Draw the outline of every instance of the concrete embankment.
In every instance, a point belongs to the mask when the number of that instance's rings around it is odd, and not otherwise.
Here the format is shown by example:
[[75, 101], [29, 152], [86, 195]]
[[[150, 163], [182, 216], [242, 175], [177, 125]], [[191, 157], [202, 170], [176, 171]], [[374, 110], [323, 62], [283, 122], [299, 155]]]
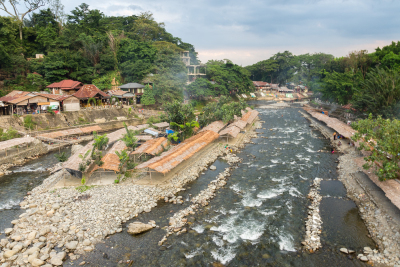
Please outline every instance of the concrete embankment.
[[305, 118], [311, 122], [310, 126], [320, 131], [329, 140], [336, 151], [343, 153], [339, 158], [339, 163], [338, 167], [339, 179], [346, 187], [348, 197], [354, 201], [358, 207], [359, 213], [367, 226], [369, 234], [379, 247], [379, 251], [375, 249], [365, 248], [363, 254], [359, 254], [357, 257], [362, 260], [392, 266], [400, 266], [400, 211], [385, 195], [381, 188], [374, 184], [370, 177], [355, 162], [363, 156], [356, 147], [349, 145], [345, 140], [341, 140], [341, 146], [338, 145], [339, 140], [333, 140], [333, 134], [335, 130], [328, 127], [322, 122], [315, 119], [305, 112], [301, 112]]

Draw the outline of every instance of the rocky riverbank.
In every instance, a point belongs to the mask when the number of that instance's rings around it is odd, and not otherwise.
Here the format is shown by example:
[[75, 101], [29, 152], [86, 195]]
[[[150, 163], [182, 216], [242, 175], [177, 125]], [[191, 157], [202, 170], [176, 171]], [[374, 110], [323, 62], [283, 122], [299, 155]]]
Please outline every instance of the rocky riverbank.
[[[363, 253], [357, 256], [358, 260], [391, 266], [400, 266], [400, 225], [398, 224], [400, 217], [398, 209], [390, 213], [388, 205], [383, 205], [383, 202], [389, 202], [384, 195], [382, 199], [376, 199], [370, 192], [374, 190], [367, 184], [357, 177], [362, 171], [354, 161], [356, 158], [363, 157], [354, 147], [350, 146], [344, 141], [340, 147], [333, 139], [333, 130], [322, 123], [318, 122], [311, 118], [308, 114], [301, 112], [305, 118], [312, 122], [310, 126], [320, 131], [324, 136], [330, 140], [336, 151], [343, 153], [339, 158], [338, 171], [339, 175], [338, 179], [343, 183], [347, 191], [347, 196], [355, 202], [358, 208], [360, 214], [368, 230], [371, 237], [375, 242], [380, 250], [365, 247]], [[349, 253], [348, 248], [342, 248], [341, 252], [346, 253], [345, 250]]]
[[319, 206], [322, 199], [321, 195], [319, 195], [320, 183], [322, 179], [320, 178], [315, 178], [312, 185], [309, 193], [307, 197], [311, 201], [311, 205], [307, 208], [309, 209], [308, 214], [308, 218], [306, 222], [306, 232], [305, 241], [301, 243], [311, 252], [314, 252], [322, 246], [321, 244], [320, 237], [322, 221], [320, 215]]
[[[216, 191], [225, 185], [228, 178], [231, 175], [232, 167], [228, 167], [222, 172], [217, 175], [216, 179], [210, 182], [207, 188], [203, 190], [196, 196], [195, 196], [190, 200], [193, 204], [186, 208], [175, 213], [169, 220], [169, 225], [166, 229], [167, 233], [158, 243], [160, 246], [164, 244], [169, 236], [175, 233], [179, 235], [187, 232], [187, 228], [184, 228], [188, 222], [187, 215], [194, 215], [196, 211], [202, 207], [207, 206], [210, 200], [216, 196]], [[256, 137], [258, 135], [254, 131], [255, 128], [261, 128], [261, 123], [257, 121], [254, 128], [253, 128], [247, 133], [242, 142], [233, 146], [228, 147], [236, 152], [243, 147], [245, 143], [250, 143], [252, 138]], [[223, 148], [219, 151], [219, 155], [222, 159], [226, 160], [229, 165], [233, 165], [241, 162], [241, 159], [227, 149]], [[165, 198], [165, 202], [171, 202], [171, 199]], [[215, 166], [211, 166], [210, 169], [215, 171]], [[223, 156], [225, 152], [227, 155]], [[205, 170], [206, 166], [202, 169]]]
[[[7, 238], [0, 240], [0, 259], [1, 267], [16, 266], [61, 266], [67, 255], [73, 260], [77, 259], [83, 253], [92, 251], [96, 243], [101, 242], [106, 236], [122, 231], [122, 224], [144, 212], [150, 212], [157, 204], [160, 199], [166, 199], [174, 198], [175, 194], [182, 190], [185, 184], [196, 179], [199, 175], [203, 171], [219, 157], [230, 152], [221, 145], [217, 145], [213, 150], [206, 154], [189, 167], [174, 176], [169, 182], [158, 186], [138, 185], [126, 183], [91, 187], [83, 186], [78, 189], [71, 187], [56, 189], [51, 188], [64, 177], [65, 170], [58, 171], [44, 180], [43, 184], [33, 189], [20, 205], [26, 211], [17, 219], [11, 222], [15, 227], [4, 230]], [[209, 191], [196, 199], [193, 205], [199, 205], [212, 196], [219, 185], [223, 187], [225, 178], [221, 178], [208, 188], [213, 192]], [[235, 152], [244, 142], [249, 142], [254, 135], [254, 131], [248, 131], [242, 141], [231, 147]], [[225, 158], [233, 164], [238, 158], [231, 155]]]

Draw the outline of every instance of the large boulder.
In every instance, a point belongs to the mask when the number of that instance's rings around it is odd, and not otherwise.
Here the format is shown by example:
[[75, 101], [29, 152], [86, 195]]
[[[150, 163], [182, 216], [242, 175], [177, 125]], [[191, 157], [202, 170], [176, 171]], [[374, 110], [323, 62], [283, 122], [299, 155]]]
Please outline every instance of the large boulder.
[[128, 225], [128, 230], [126, 231], [130, 234], [134, 234], [133, 235], [145, 232], [152, 229], [153, 227], [152, 225], [139, 222], [133, 222]]

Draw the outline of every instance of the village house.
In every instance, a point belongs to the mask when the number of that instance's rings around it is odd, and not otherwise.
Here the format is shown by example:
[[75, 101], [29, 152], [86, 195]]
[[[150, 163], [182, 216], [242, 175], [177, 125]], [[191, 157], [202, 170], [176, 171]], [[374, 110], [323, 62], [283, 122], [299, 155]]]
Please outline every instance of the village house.
[[73, 96], [79, 99], [80, 101], [81, 106], [86, 107], [94, 104], [92, 103], [88, 103], [89, 98], [94, 98], [96, 101], [96, 105], [95, 103], [96, 106], [99, 100], [104, 104], [107, 102], [105, 101], [111, 98], [108, 94], [107, 94], [96, 87], [95, 85], [91, 84], [86, 84], [80, 88], [78, 92], [76, 92]]
[[120, 90], [110, 90], [106, 93], [111, 97], [115, 97], [119, 99], [119, 101], [121, 101], [126, 104], [131, 104], [129, 103], [134, 97], [135, 99], [135, 95], [132, 93]]
[[120, 86], [119, 88], [123, 91], [129, 92], [135, 95], [135, 100], [136, 98], [135, 104], [141, 104], [141, 96], [143, 95], [145, 86], [141, 84], [135, 83], [130, 83]]
[[12, 91], [7, 95], [1, 98], [0, 99], [1, 103], [0, 108], [0, 115], [6, 115], [17, 114], [21, 115], [26, 114], [36, 114], [46, 112], [49, 106], [56, 111], [74, 111], [79, 110], [79, 99], [73, 96], [69, 95], [60, 95], [48, 94], [32, 92], [16, 91]]
[[83, 84], [82, 82], [70, 80], [64, 80], [59, 82], [53, 83], [47, 86], [47, 87], [51, 92], [52, 94], [65, 95], [71, 95], [75, 94], [78, 90], [82, 88]]
[[253, 83], [257, 91], [259, 91], [270, 90], [270, 86], [269, 83], [261, 81], [253, 81]]

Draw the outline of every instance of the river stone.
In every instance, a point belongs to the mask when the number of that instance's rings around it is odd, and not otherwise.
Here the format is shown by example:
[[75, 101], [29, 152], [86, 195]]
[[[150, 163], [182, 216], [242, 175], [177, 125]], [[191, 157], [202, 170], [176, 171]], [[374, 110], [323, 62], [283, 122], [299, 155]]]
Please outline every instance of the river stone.
[[349, 253], [347, 249], [345, 248], [340, 248], [340, 252], [347, 254]]
[[90, 246], [91, 245], [91, 241], [89, 239], [85, 239], [83, 242], [83, 245], [86, 246]]
[[86, 246], [84, 249], [85, 252], [89, 252], [93, 251], [93, 247], [90, 246]]
[[27, 249], [25, 253], [27, 253], [27, 255], [30, 255], [34, 253], [39, 251], [40, 249], [37, 247], [32, 247], [28, 249], [28, 251]]
[[3, 256], [5, 257], [3, 258], [9, 258], [13, 256], [17, 253], [17, 251], [11, 250], [7, 251], [6, 251]]
[[211, 167], [210, 165], [210, 170], [216, 170], [217, 169], [216, 166], [212, 165]]
[[360, 257], [360, 260], [364, 262], [367, 262], [368, 260], [369, 259], [365, 256], [361, 256], [363, 257]]
[[13, 228], [6, 228], [4, 231], [5, 234], [8, 235], [13, 231]]
[[65, 258], [66, 254], [66, 252], [60, 252], [55, 255], [55, 256], [51, 258], [50, 263], [53, 265], [59, 266], [63, 264], [63, 259]]
[[78, 241], [72, 241], [70, 242], [65, 245], [67, 249], [71, 250], [75, 250], [78, 244]]
[[130, 234], [138, 234], [152, 229], [153, 227], [152, 225], [146, 224], [139, 222], [133, 222], [128, 225], [128, 230], [126, 231]]
[[42, 266], [44, 263], [45, 262], [39, 259], [34, 259], [31, 264], [33, 264], [31, 265], [35, 267], [38, 266]]
[[29, 240], [34, 240], [36, 238], [37, 232], [38, 231], [33, 231], [30, 233], [29, 234], [27, 238]]

